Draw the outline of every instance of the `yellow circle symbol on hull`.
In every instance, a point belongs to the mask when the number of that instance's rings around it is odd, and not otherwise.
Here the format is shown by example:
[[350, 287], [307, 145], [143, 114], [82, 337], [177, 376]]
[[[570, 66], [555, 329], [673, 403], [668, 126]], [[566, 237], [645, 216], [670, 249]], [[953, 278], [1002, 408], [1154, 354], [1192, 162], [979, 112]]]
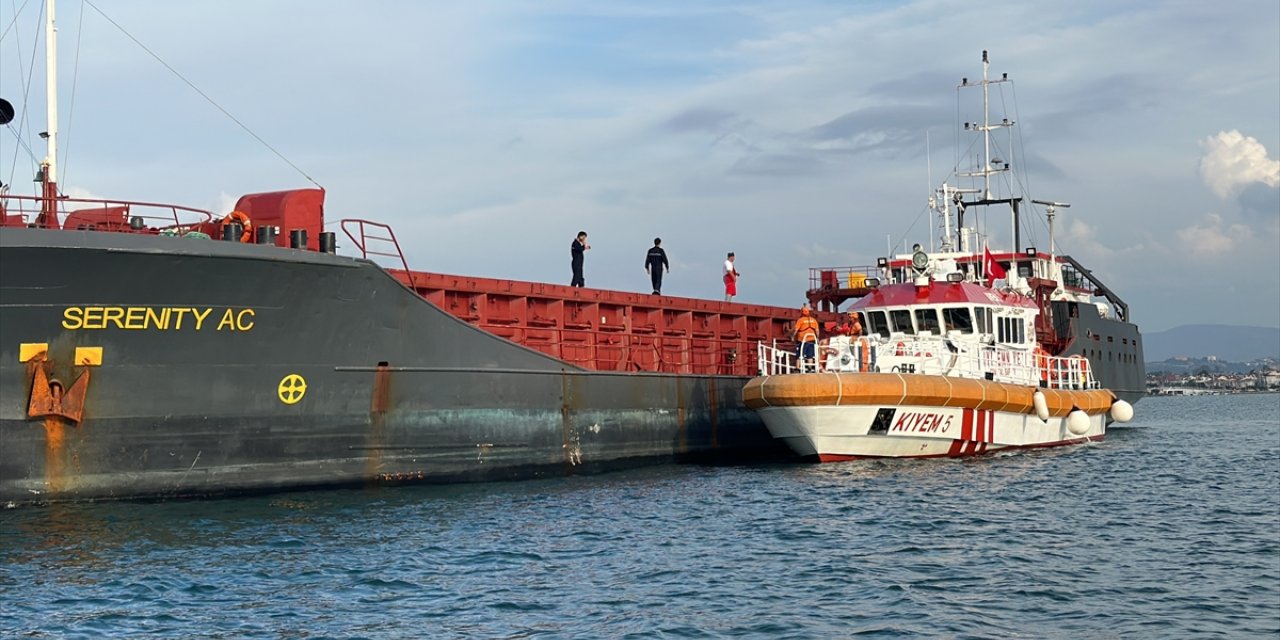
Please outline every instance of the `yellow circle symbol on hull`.
[[300, 401], [306, 392], [306, 382], [302, 376], [295, 374], [289, 374], [282, 379], [278, 387], [278, 398], [285, 404], [291, 405]]

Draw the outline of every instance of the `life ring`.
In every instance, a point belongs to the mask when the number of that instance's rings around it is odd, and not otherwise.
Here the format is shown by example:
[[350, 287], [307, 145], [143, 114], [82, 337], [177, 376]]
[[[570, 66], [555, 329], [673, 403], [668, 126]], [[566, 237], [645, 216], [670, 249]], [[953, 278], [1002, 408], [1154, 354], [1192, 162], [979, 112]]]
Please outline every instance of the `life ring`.
[[243, 230], [240, 240], [241, 243], [247, 243], [252, 241], [252, 223], [250, 217], [242, 211], [238, 210], [234, 210], [220, 221], [220, 228], [237, 221], [242, 226]]
[[894, 356], [906, 356], [906, 346], [903, 341], [899, 341], [896, 345], [895, 352]]

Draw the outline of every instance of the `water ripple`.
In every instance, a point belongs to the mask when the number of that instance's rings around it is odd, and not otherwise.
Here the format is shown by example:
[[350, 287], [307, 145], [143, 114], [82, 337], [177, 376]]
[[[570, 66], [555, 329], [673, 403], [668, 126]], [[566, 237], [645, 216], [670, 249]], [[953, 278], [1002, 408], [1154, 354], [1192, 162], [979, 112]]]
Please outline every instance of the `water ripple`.
[[76, 638], [131, 636], [242, 638], [331, 637], [901, 638], [1277, 637], [1280, 624], [1280, 396], [1226, 396], [1144, 400], [1134, 427], [1112, 431], [1103, 443], [974, 459], [707, 467], [675, 466], [624, 473], [523, 483], [303, 493], [284, 496], [171, 503], [68, 505], [0, 512], [0, 632], [6, 636]]

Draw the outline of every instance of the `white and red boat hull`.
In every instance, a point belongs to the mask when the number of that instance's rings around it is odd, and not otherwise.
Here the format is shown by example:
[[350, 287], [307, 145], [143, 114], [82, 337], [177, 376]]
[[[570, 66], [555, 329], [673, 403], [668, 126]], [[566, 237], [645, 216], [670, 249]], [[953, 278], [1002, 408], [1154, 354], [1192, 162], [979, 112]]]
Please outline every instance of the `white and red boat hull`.
[[[1079, 436], [1068, 431], [1066, 417], [1051, 417], [1043, 422], [1035, 415], [969, 408], [909, 405], [896, 407], [839, 405], [774, 407], [757, 409], [769, 431], [798, 454], [825, 462], [874, 457], [954, 457], [978, 455], [1009, 449], [1057, 446], [1100, 440], [1105, 437], [1105, 414], [1090, 415], [1088, 430]], [[884, 415], [891, 415], [888, 426], [877, 425], [877, 417], [883, 423]]]
[[953, 457], [977, 455], [1008, 449], [1056, 446], [1104, 439], [1108, 414], [1115, 401], [1114, 393], [1101, 389], [1070, 390], [1033, 387], [1029, 385], [931, 375], [892, 373], [806, 373], [756, 377], [743, 388], [744, 403], [759, 413], [772, 436], [785, 442], [795, 453], [823, 461], [876, 457]]

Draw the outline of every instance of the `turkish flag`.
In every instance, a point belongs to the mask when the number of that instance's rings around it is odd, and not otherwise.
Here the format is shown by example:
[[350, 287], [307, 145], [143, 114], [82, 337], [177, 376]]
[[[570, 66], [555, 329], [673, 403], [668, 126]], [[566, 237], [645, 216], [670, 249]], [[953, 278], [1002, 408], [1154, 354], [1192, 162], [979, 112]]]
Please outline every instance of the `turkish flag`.
[[1006, 272], [994, 258], [988, 247], [984, 247], [984, 270], [987, 276], [987, 282], [989, 287], [997, 279], [1001, 279], [1006, 278]]

